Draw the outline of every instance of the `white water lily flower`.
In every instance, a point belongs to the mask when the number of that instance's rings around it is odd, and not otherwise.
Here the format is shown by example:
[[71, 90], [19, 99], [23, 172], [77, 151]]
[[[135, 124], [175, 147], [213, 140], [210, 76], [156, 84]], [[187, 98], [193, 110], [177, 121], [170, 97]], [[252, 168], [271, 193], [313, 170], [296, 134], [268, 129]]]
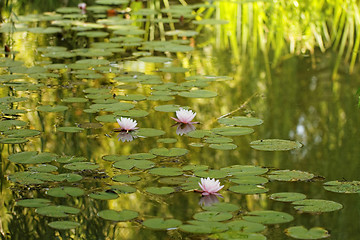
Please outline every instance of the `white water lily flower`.
[[213, 194], [214, 195], [221, 195], [218, 193], [216, 193], [224, 187], [223, 184], [221, 187], [219, 180], [215, 180], [215, 178], [211, 179], [209, 177], [207, 178], [201, 178], [201, 183], [198, 183], [202, 190], [202, 195], [206, 196], [209, 195]]
[[193, 124], [198, 122], [191, 122], [194, 118], [196, 115], [196, 113], [190, 110], [185, 110], [187, 109], [180, 108], [176, 113], [177, 118], [171, 117], [173, 119], [177, 122], [185, 124]]
[[137, 121], [130, 118], [125, 118], [121, 117], [120, 119], [116, 119], [118, 123], [120, 126], [120, 131], [128, 131], [126, 132], [132, 131], [138, 129], [137, 125]]

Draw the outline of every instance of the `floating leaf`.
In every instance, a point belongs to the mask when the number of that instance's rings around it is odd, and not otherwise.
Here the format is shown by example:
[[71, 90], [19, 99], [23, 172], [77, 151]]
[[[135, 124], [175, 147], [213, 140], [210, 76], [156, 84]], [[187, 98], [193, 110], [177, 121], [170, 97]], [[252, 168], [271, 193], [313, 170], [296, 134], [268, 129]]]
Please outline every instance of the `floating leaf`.
[[193, 138], [199, 138], [210, 137], [214, 135], [211, 131], [207, 130], [197, 130], [190, 132], [186, 135]]
[[277, 224], [289, 222], [293, 220], [294, 218], [290, 215], [286, 213], [282, 212], [275, 211], [269, 210], [265, 210], [263, 211], [253, 211], [248, 213], [248, 215], [244, 216], [243, 219], [247, 221], [265, 224]]
[[70, 215], [68, 214], [77, 214], [81, 211], [78, 209], [73, 207], [58, 205], [60, 206], [49, 206], [41, 207], [36, 209], [36, 213], [50, 217], [66, 217]]
[[151, 137], [160, 136], [165, 134], [165, 131], [151, 128], [139, 128], [141, 129], [137, 130], [137, 135], [140, 136], [147, 137]]
[[218, 144], [229, 143], [233, 142], [233, 139], [226, 137], [209, 137], [205, 139], [206, 144], [207, 143], [214, 144]]
[[65, 173], [57, 175], [60, 182], [61, 181], [65, 181], [65, 180], [69, 182], [76, 182], [81, 180], [82, 178], [82, 176], [78, 174], [70, 173]]
[[256, 118], [240, 116], [234, 116], [236, 117], [226, 118], [222, 118], [218, 120], [218, 122], [224, 124], [228, 125], [241, 126], [247, 127], [261, 125], [263, 122], [263, 120]]
[[47, 163], [52, 161], [56, 159], [56, 155], [51, 153], [39, 153], [39, 154], [35, 151], [28, 151], [24, 152], [21, 152], [13, 154], [9, 156], [9, 160], [12, 162], [26, 164], [32, 164]]
[[98, 211], [98, 216], [104, 219], [114, 221], [129, 221], [139, 216], [138, 212], [129, 210], [116, 211], [114, 210], [103, 210], [99, 212]]
[[270, 195], [269, 198], [276, 201], [287, 202], [292, 202], [305, 199], [306, 197], [306, 195], [301, 193], [291, 192], [284, 192], [280, 193], [275, 193]]
[[269, 191], [270, 190], [266, 188], [261, 185], [235, 185], [237, 186], [232, 186], [228, 189], [231, 191], [242, 194], [257, 194], [264, 193]]
[[31, 137], [36, 136], [40, 134], [40, 131], [32, 129], [14, 129], [6, 131], [3, 133], [8, 136], [6, 137], [13, 138], [20, 138]]
[[343, 206], [339, 203], [333, 201], [317, 199], [306, 199], [304, 200], [296, 201], [291, 204], [293, 204], [295, 209], [299, 211], [305, 212], [316, 213], [329, 212], [338, 210], [342, 208]]
[[127, 160], [128, 158], [128, 156], [114, 155], [106, 155], [102, 157], [104, 160], [109, 161], [116, 161], [114, 162], [118, 161]]
[[56, 221], [48, 223], [49, 226], [53, 228], [61, 230], [72, 229], [77, 227], [81, 224], [76, 222], [70, 221]]
[[339, 193], [360, 193], [360, 181], [350, 181], [352, 182], [344, 181], [330, 181], [324, 183], [324, 188], [329, 191]]
[[141, 179], [140, 177], [136, 176], [123, 175], [121, 174], [122, 175], [117, 175], [112, 178], [114, 181], [121, 182], [133, 182], [137, 181]]
[[237, 145], [229, 143], [225, 143], [223, 144], [210, 144], [209, 147], [214, 149], [221, 150], [233, 150], [237, 148]]
[[76, 162], [68, 164], [67, 164], [63, 166], [64, 168], [72, 170], [93, 170], [99, 168], [99, 165], [96, 164], [91, 162]]
[[238, 177], [239, 176], [243, 176], [260, 175], [265, 173], [269, 170], [268, 169], [260, 166], [246, 165], [234, 165], [232, 166], [223, 168], [220, 170], [223, 170], [227, 172], [231, 175]]
[[100, 192], [88, 194], [90, 195], [88, 196], [94, 199], [101, 200], [108, 200], [117, 199], [119, 197], [118, 194], [112, 191], [104, 191]]
[[175, 190], [173, 188], [169, 187], [149, 187], [145, 189], [147, 192], [154, 194], [163, 195], [165, 195], [175, 192]]
[[192, 90], [188, 92], [181, 92], [177, 95], [184, 97], [191, 98], [212, 98], [217, 96], [217, 93], [212, 91], [206, 90]]
[[314, 174], [309, 173], [296, 170], [278, 170], [276, 171], [272, 171], [270, 175], [268, 175], [269, 179], [273, 180], [282, 181], [304, 181], [312, 179], [314, 176]]
[[223, 221], [231, 219], [234, 216], [230, 213], [226, 212], [208, 211], [203, 212], [197, 213], [193, 216], [194, 219], [202, 221], [213, 221], [217, 222], [218, 221]]
[[268, 151], [286, 151], [291, 150], [302, 147], [302, 144], [298, 142], [294, 141], [277, 139], [263, 139], [265, 140], [261, 140], [253, 141], [250, 143], [251, 147], [257, 150]]
[[249, 175], [242, 176], [240, 175], [238, 176], [235, 177], [237, 178], [233, 178], [232, 177], [231, 182], [238, 184], [244, 185], [253, 185], [264, 184], [268, 182], [268, 179], [264, 177]]
[[218, 134], [224, 136], [238, 136], [250, 134], [254, 132], [255, 131], [251, 128], [241, 127], [224, 127], [222, 128], [216, 128], [212, 129], [212, 131], [213, 133]]
[[330, 235], [328, 231], [322, 228], [318, 227], [314, 227], [310, 229], [309, 230], [302, 226], [295, 226], [285, 229], [285, 234], [293, 238], [298, 239], [320, 239], [329, 237]]
[[175, 112], [179, 110], [180, 108], [180, 106], [178, 105], [161, 105], [157, 106], [154, 108], [156, 111], [165, 112]]
[[54, 106], [45, 105], [37, 107], [38, 112], [39, 111], [48, 112], [62, 112], [68, 110], [68, 107], [66, 106], [60, 106], [62, 105]]
[[189, 221], [190, 224], [186, 224], [179, 226], [179, 229], [185, 232], [187, 232], [199, 234], [208, 234], [212, 233], [223, 232], [227, 230], [228, 228], [228, 226], [226, 224], [218, 222], [198, 221]]
[[16, 202], [17, 207], [18, 206], [27, 207], [33, 207], [35, 208], [48, 206], [51, 202], [51, 201], [47, 199], [38, 198], [34, 198], [32, 199], [22, 199]]
[[189, 151], [187, 149], [179, 148], [169, 148], [171, 149], [165, 148], [154, 148], [150, 150], [150, 154], [151, 153], [155, 155], [167, 157], [176, 157], [184, 155], [188, 153]]
[[74, 187], [59, 187], [55, 188], [52, 188], [47, 191], [46, 194], [55, 197], [65, 197], [69, 196], [76, 197], [81, 196], [84, 194], [84, 190], [80, 189], [82, 188]]
[[180, 168], [170, 167], [165, 167], [161, 168], [154, 168], [149, 171], [149, 173], [162, 176], [178, 176], [183, 174], [181, 169]]
[[225, 178], [227, 176], [227, 172], [220, 170], [197, 170], [199, 171], [194, 171], [194, 175], [199, 176], [197, 177], [208, 178], [206, 177], [213, 178]]
[[39, 165], [35, 167], [29, 167], [29, 170], [33, 172], [53, 172], [57, 170], [58, 168], [55, 166], [51, 165], [47, 165], [43, 164], [45, 165]]
[[113, 167], [126, 170], [129, 170], [135, 167], [139, 169], [147, 169], [151, 168], [155, 166], [155, 163], [151, 161], [147, 160], [133, 160], [127, 159], [129, 160], [124, 160], [116, 161], [113, 165]]
[[232, 221], [227, 223], [229, 230], [235, 231], [239, 231], [247, 233], [251, 233], [260, 232], [266, 229], [266, 226], [262, 224], [254, 222], [252, 222], [241, 220], [235, 220], [237, 221]]
[[24, 143], [28, 141], [28, 139], [20, 138], [2, 138], [1, 140], [0, 138], [0, 143], [5, 144], [20, 144]]
[[86, 158], [84, 157], [67, 156], [66, 156], [62, 157], [61, 157], [57, 159], [56, 158], [56, 162], [61, 163], [66, 163], [81, 162], [86, 161]]
[[147, 227], [152, 229], [159, 230], [173, 229], [181, 225], [183, 223], [179, 220], [175, 219], [168, 219], [166, 220], [162, 218], [155, 218], [151, 219], [146, 219], [142, 224]]
[[154, 56], [150, 56], [152, 57], [142, 57], [137, 60], [141, 61], [146, 62], [161, 63], [168, 62], [172, 61], [172, 58], [164, 57]]
[[61, 127], [57, 128], [57, 131], [69, 133], [75, 133], [83, 131], [85, 129], [78, 127]]

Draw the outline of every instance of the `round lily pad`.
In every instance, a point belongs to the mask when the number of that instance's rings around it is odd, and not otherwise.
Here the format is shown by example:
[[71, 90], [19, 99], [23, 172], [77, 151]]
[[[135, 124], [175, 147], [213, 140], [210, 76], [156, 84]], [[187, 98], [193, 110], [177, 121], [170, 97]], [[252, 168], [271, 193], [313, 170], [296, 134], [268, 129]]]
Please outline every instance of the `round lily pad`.
[[231, 191], [236, 193], [245, 194], [257, 194], [264, 193], [269, 191], [270, 190], [266, 188], [261, 185], [235, 185], [237, 186], [232, 186], [228, 189]]
[[237, 148], [237, 145], [230, 143], [223, 143], [221, 144], [210, 144], [209, 147], [214, 149], [221, 150], [233, 150]]
[[242, 176], [240, 175], [238, 176], [235, 177], [237, 178], [233, 178], [232, 177], [231, 182], [238, 184], [245, 185], [253, 185], [264, 184], [268, 182], [268, 179], [264, 177], [249, 175]]
[[132, 176], [120, 174], [121, 175], [117, 175], [113, 177], [113, 180], [119, 182], [133, 182], [137, 181], [141, 179], [139, 176]]
[[306, 195], [301, 193], [291, 192], [284, 192], [280, 193], [275, 193], [270, 195], [269, 198], [276, 201], [287, 202], [292, 202], [305, 199], [306, 197]]
[[63, 166], [64, 168], [72, 170], [93, 170], [99, 168], [99, 165], [96, 164], [91, 162], [73, 162], [75, 163], [70, 163]]
[[148, 192], [154, 194], [161, 195], [165, 195], [175, 192], [175, 190], [171, 187], [149, 187], [145, 189]]
[[237, 221], [232, 221], [227, 223], [229, 230], [235, 231], [239, 231], [247, 233], [251, 233], [260, 232], [266, 229], [266, 226], [262, 224], [258, 223], [241, 220], [235, 220]]
[[80, 188], [76, 187], [57, 187], [55, 188], [51, 188], [45, 193], [48, 195], [55, 197], [65, 197], [69, 196], [76, 197], [81, 196], [84, 194], [84, 190]]
[[263, 224], [277, 224], [289, 222], [293, 220], [293, 216], [283, 212], [274, 211], [270, 210], [266, 210], [262, 211], [254, 211], [250, 212], [245, 216], [243, 218], [244, 220]]
[[343, 207], [341, 204], [333, 201], [317, 199], [306, 199], [304, 200], [296, 201], [291, 204], [293, 204], [295, 209], [299, 211], [305, 212], [316, 213], [329, 212], [339, 210]]
[[217, 93], [212, 91], [206, 90], [192, 90], [188, 92], [181, 92], [177, 95], [184, 97], [191, 98], [212, 98], [217, 96]]
[[33, 129], [14, 129], [6, 131], [3, 133], [9, 138], [23, 138], [36, 136], [40, 134], [40, 131]]
[[67, 106], [63, 106], [59, 105], [55, 106], [44, 105], [42, 106], [37, 107], [38, 112], [39, 111], [48, 112], [62, 112], [67, 110], [68, 108]]
[[213, 133], [218, 134], [224, 136], [238, 136], [250, 134], [254, 132], [255, 131], [251, 128], [241, 127], [224, 127], [222, 128], [216, 128], [212, 129], [212, 131]]
[[149, 57], [151, 56], [147, 57], [142, 57], [137, 60], [145, 62], [160, 63], [168, 62], [172, 61], [172, 58], [165, 57], [153, 56]]
[[237, 117], [226, 118], [222, 118], [218, 120], [218, 122], [223, 124], [235, 126], [240, 126], [247, 127], [261, 125], [263, 122], [263, 120], [256, 118], [240, 116], [235, 116]]
[[49, 206], [41, 207], [36, 209], [36, 213], [50, 217], [68, 217], [70, 213], [71, 214], [77, 214], [81, 211], [78, 209], [73, 207], [58, 205], [60, 206]]
[[43, 164], [44, 165], [32, 166], [34, 167], [29, 167], [29, 170], [33, 172], [53, 172], [57, 170], [58, 168], [56, 166]]
[[324, 183], [324, 188], [329, 191], [339, 193], [360, 193], [360, 181], [350, 181], [352, 182], [346, 181], [330, 181]]
[[26, 164], [32, 164], [47, 163], [52, 161], [56, 159], [57, 156], [55, 154], [49, 153], [39, 153], [39, 154], [35, 151], [24, 151], [26, 152], [21, 152], [13, 154], [9, 156], [9, 160], [12, 162]]
[[103, 210], [99, 212], [98, 211], [98, 216], [104, 219], [114, 221], [129, 221], [139, 216], [138, 212], [130, 210], [114, 211], [116, 210]]
[[267, 168], [259, 166], [247, 165], [234, 165], [232, 166], [223, 168], [220, 170], [223, 170], [229, 173], [229, 175], [232, 175], [236, 177], [245, 176], [260, 175], [265, 173], [269, 170]]
[[147, 227], [152, 229], [159, 230], [173, 229], [181, 225], [183, 223], [179, 220], [175, 219], [168, 219], [166, 220], [162, 218], [155, 218], [151, 219], [146, 219], [142, 224]]
[[154, 168], [149, 171], [149, 173], [156, 175], [163, 176], [178, 176], [183, 174], [182, 169], [173, 167], [165, 167], [161, 168]]
[[151, 153], [155, 155], [167, 157], [176, 157], [184, 155], [188, 153], [189, 151], [187, 149], [179, 148], [169, 148], [171, 149], [165, 148], [154, 148], [150, 150], [150, 154]]
[[49, 225], [49, 226], [53, 228], [61, 230], [72, 229], [77, 227], [81, 224], [76, 222], [70, 221], [54, 221], [47, 224]]
[[90, 195], [88, 196], [94, 199], [101, 200], [108, 200], [117, 199], [119, 197], [117, 193], [113, 191], [104, 191], [100, 192], [88, 194]]
[[61, 127], [57, 128], [57, 131], [69, 133], [75, 133], [83, 131], [85, 129], [78, 127]]
[[229, 143], [233, 142], [233, 139], [226, 137], [209, 137], [205, 139], [206, 144], [207, 143], [214, 144], [220, 144]]
[[5, 144], [21, 144], [29, 141], [28, 139], [15, 137], [16, 138], [4, 138], [0, 139], [0, 143]]
[[137, 130], [137, 135], [140, 136], [147, 137], [151, 137], [160, 136], [165, 134], [165, 131], [157, 129], [149, 128], [139, 128], [141, 129]]
[[139, 169], [147, 169], [151, 168], [155, 166], [155, 163], [151, 161], [147, 160], [133, 160], [130, 159], [126, 160], [122, 160], [118, 161], [113, 164], [113, 167], [126, 170], [129, 170], [135, 167]]
[[304, 181], [312, 179], [314, 176], [314, 174], [309, 173], [296, 170], [276, 170], [278, 171], [273, 171], [268, 175], [269, 179], [273, 180], [282, 181]]
[[51, 202], [49, 199], [35, 198], [31, 199], [22, 199], [16, 202], [16, 206], [29, 207], [33, 207], [35, 208], [48, 206]]
[[285, 234], [293, 238], [298, 239], [320, 239], [329, 237], [330, 235], [328, 231], [320, 227], [314, 227], [310, 229], [309, 230], [302, 226], [295, 226], [285, 229]]
[[207, 234], [221, 232], [228, 230], [228, 226], [224, 223], [219, 222], [199, 221], [189, 221], [187, 222], [191, 224], [184, 224], [180, 226], [179, 225], [179, 229], [185, 232], [188, 232], [198, 234]]
[[227, 176], [227, 172], [226, 171], [218, 170], [214, 170], [210, 169], [212, 170], [200, 170], [194, 171], [194, 175], [199, 176], [197, 177], [208, 178], [206, 177], [213, 178], [225, 178]]
[[195, 219], [201, 221], [223, 221], [231, 219], [233, 216], [231, 213], [227, 212], [208, 211], [207, 211], [203, 212], [197, 213], [192, 217]]
[[277, 139], [266, 139], [262, 140], [252, 141], [250, 144], [251, 147], [257, 150], [268, 151], [286, 151], [291, 150], [302, 147], [302, 144], [298, 142], [294, 141]]

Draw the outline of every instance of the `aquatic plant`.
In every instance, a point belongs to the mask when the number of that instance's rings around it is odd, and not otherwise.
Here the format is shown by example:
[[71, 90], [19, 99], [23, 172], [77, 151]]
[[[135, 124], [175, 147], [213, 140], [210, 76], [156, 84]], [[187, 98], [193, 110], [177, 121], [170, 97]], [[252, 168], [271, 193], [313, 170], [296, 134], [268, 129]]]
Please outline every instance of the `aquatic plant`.
[[122, 117], [120, 119], [116, 119], [120, 127], [120, 129], [115, 129], [115, 131], [124, 131], [129, 132], [138, 129], [137, 125], [137, 121], [130, 118], [126, 118]]
[[202, 190], [202, 194], [203, 196], [212, 195], [221, 195], [217, 192], [220, 190], [225, 186], [221, 185], [219, 180], [215, 180], [215, 178], [211, 179], [209, 177], [207, 178], [201, 178], [200, 182], [198, 183]]
[[177, 118], [171, 117], [174, 120], [179, 123], [188, 124], [194, 124], [198, 122], [191, 122], [194, 118], [196, 115], [196, 113], [191, 110], [187, 110], [183, 108], [180, 108], [180, 110], [176, 111], [176, 114]]

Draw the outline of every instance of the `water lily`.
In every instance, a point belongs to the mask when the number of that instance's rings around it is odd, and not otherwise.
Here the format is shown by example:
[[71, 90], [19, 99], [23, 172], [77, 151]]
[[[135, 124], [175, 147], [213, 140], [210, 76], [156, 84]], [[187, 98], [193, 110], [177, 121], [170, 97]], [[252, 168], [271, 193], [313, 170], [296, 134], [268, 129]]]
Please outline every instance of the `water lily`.
[[198, 183], [202, 190], [202, 194], [203, 196], [212, 195], [210, 194], [221, 196], [218, 192], [220, 190], [225, 186], [222, 185], [221, 187], [219, 180], [215, 180], [215, 178], [211, 179], [209, 177], [207, 178], [201, 178], [201, 183]]
[[196, 113], [191, 110], [187, 110], [183, 108], [180, 108], [176, 113], [177, 118], [171, 117], [174, 120], [179, 123], [188, 124], [194, 124], [199, 122], [191, 122], [194, 118], [196, 115]]
[[84, 14], [86, 13], [86, 8], [87, 4], [85, 3], [79, 3], [78, 6], [79, 10], [80, 8], [83, 15]]
[[177, 123], [176, 125], [178, 125], [177, 129], [176, 130], [176, 134], [179, 134], [177, 135], [182, 136], [184, 134], [186, 134], [192, 131], [196, 130], [195, 126], [194, 126], [191, 124], [181, 124]]
[[138, 129], [137, 125], [137, 121], [130, 118], [125, 118], [121, 117], [120, 119], [116, 119], [119, 125], [120, 125], [120, 129], [116, 129], [113, 131], [125, 131], [127, 132], [132, 131]]

